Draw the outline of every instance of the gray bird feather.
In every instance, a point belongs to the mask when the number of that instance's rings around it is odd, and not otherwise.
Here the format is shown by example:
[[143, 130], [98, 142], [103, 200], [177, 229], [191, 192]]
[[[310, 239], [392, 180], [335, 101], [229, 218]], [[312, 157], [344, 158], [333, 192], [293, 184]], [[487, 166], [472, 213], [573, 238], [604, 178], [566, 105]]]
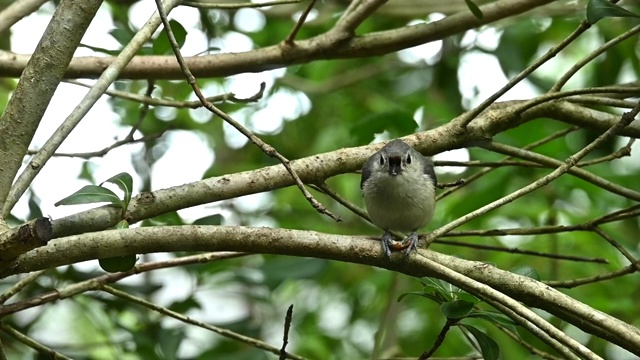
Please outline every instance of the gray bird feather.
[[406, 232], [413, 231], [425, 226], [432, 218], [435, 208], [435, 189], [437, 181], [432, 161], [415, 150], [401, 140], [393, 140], [369, 158], [363, 167], [361, 182], [361, 188], [366, 208], [373, 223], [385, 231], [394, 230]]

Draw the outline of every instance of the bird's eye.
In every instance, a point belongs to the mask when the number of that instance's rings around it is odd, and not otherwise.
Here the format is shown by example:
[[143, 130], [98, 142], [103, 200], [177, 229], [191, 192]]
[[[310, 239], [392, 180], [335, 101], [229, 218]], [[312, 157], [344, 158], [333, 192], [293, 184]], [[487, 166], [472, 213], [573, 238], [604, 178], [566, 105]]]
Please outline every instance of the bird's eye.
[[407, 164], [411, 164], [412, 159], [410, 154], [407, 154], [406, 162]]
[[379, 160], [379, 164], [382, 165], [384, 165], [385, 161], [384, 156], [380, 156]]

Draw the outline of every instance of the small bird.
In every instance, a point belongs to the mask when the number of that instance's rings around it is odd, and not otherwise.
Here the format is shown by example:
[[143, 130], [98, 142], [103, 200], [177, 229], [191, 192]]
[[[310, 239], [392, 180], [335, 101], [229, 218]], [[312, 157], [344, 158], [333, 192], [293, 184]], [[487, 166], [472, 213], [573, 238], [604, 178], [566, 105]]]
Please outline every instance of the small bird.
[[410, 232], [409, 236], [402, 243], [409, 246], [399, 248], [404, 250], [405, 257], [417, 248], [418, 238], [416, 231], [429, 223], [433, 216], [435, 208], [435, 190], [437, 182], [432, 160], [424, 156], [401, 140], [397, 139], [388, 143], [379, 151], [374, 154], [367, 160], [362, 169], [361, 188], [363, 198], [370, 218], [374, 225], [385, 230], [381, 240], [384, 253], [390, 259], [392, 247], [395, 251], [394, 239], [390, 231]]

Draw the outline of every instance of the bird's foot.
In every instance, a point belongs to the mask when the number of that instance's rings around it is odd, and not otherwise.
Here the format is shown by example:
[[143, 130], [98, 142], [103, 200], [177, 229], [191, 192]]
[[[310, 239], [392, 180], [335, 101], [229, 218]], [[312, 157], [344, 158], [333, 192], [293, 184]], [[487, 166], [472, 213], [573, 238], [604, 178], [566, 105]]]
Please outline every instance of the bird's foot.
[[405, 260], [413, 251], [417, 250], [418, 240], [419, 242], [419, 237], [415, 231], [413, 231], [402, 243], [402, 247]]
[[391, 259], [391, 248], [396, 246], [394, 245], [395, 241], [393, 237], [390, 232], [386, 231], [385, 231], [381, 239], [382, 247], [384, 253], [387, 259]]
[[418, 245], [419, 237], [415, 231], [414, 231], [401, 242], [396, 241], [390, 232], [386, 231], [383, 235], [381, 240], [383, 252], [389, 260], [393, 251], [402, 251], [404, 255], [405, 260], [412, 252], [416, 250]]

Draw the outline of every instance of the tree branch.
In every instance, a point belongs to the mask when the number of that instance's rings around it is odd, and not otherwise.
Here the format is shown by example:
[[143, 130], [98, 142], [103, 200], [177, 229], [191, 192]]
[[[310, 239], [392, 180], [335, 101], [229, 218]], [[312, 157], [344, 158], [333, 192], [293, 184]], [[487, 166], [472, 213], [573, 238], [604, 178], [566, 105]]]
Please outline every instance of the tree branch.
[[[57, 8], [31, 59], [21, 72], [21, 77], [0, 119], [0, 208], [10, 209], [15, 203], [11, 200], [10, 191], [14, 179], [22, 163], [24, 156], [31, 141], [49, 103], [70, 62], [73, 55], [79, 44], [81, 39], [98, 9], [102, 1], [96, 0], [77, 2], [69, 0], [63, 0]], [[7, 217], [8, 211], [3, 211], [3, 219]], [[31, 164], [27, 169], [37, 165]], [[28, 187], [31, 181], [23, 186]]]
[[[282, 165], [274, 165], [259, 169], [220, 176], [169, 188], [141, 194], [133, 199], [125, 216], [128, 223], [133, 223], [176, 210], [189, 207], [277, 189], [295, 184], [290, 174]], [[482, 114], [465, 129], [459, 126], [459, 117], [435, 129], [403, 138], [417, 150], [425, 154], [433, 154], [453, 149], [486, 144], [493, 135], [540, 117], [547, 117], [555, 115], [559, 105], [563, 101], [541, 104], [515, 117], [511, 110], [523, 102], [512, 101], [496, 104]], [[305, 184], [320, 184], [330, 177], [359, 170], [364, 162], [371, 154], [379, 149], [379, 143], [355, 148], [343, 149], [291, 161], [291, 167]], [[121, 219], [121, 211], [110, 206], [103, 206], [52, 221], [54, 238], [87, 232], [103, 230], [113, 226]], [[588, 121], [592, 128], [605, 130], [611, 127], [620, 117], [607, 114]], [[634, 123], [620, 132], [627, 136], [633, 136], [636, 127], [640, 137], [640, 127]], [[595, 176], [583, 169], [571, 168], [569, 174], [581, 172]], [[557, 167], [562, 164], [559, 160], [553, 159], [549, 166]], [[627, 189], [631, 198], [635, 197], [637, 193]]]
[[[156, 252], [195, 251], [232, 251], [314, 257], [363, 264], [380, 267], [414, 276], [431, 276], [450, 282], [464, 289], [471, 289], [458, 278], [452, 280], [444, 268], [466, 276], [528, 305], [540, 308], [588, 332], [612, 342], [640, 356], [640, 330], [608, 315], [595, 310], [548, 286], [535, 280], [504, 271], [484, 263], [465, 260], [423, 249], [418, 250], [421, 256], [411, 256], [403, 262], [388, 261], [382, 254], [379, 242], [360, 237], [346, 236], [298, 230], [222, 226], [157, 226], [90, 233], [53, 240], [46, 246], [35, 249], [19, 257], [10, 268], [4, 271], [3, 276], [70, 264], [99, 258]], [[7, 315], [8, 306], [0, 306], [0, 315]], [[440, 265], [434, 269], [433, 263]]]
[[[368, 57], [385, 54], [437, 40], [483, 25], [487, 24], [522, 13], [551, 2], [553, 0], [510, 0], [492, 3], [482, 6], [483, 19], [478, 19], [466, 10], [435, 22], [368, 34], [356, 37], [344, 44], [340, 44], [339, 34], [329, 32], [309, 39], [296, 41], [296, 47], [284, 47], [276, 45], [245, 52], [197, 56], [184, 58], [195, 77], [221, 77], [248, 72], [260, 72], [318, 60]], [[176, 60], [170, 56], [141, 56], [134, 58], [118, 76], [127, 79], [182, 79], [182, 73]], [[100, 75], [101, 70], [113, 63], [114, 58], [96, 57], [79, 57], [72, 61], [66, 74], [66, 78], [95, 78]], [[19, 76], [28, 61], [29, 56], [0, 51], [0, 77]]]
[[[156, 12], [147, 22], [144, 27], [140, 30], [107, 68], [101, 74], [99, 79], [74, 110], [57, 129], [33, 158], [12, 187], [6, 202], [1, 203], [3, 217], [6, 217], [38, 173], [55, 151], [109, 87], [137, 52], [148, 40], [160, 24], [160, 18]], [[168, 0], [164, 6], [169, 10], [179, 4], [180, 0]], [[73, 18], [79, 17], [73, 11], [65, 10], [66, 14]], [[47, 65], [40, 65], [46, 72], [50, 71]], [[75, 44], [71, 53], [78, 47], [79, 39]], [[96, 9], [103, 2], [95, 0], [97, 4]], [[65, 38], [64, 35], [57, 35], [56, 40], [61, 38]], [[68, 24], [64, 23], [60, 27], [67, 28]], [[0, 186], [6, 182], [0, 180]], [[0, 174], [2, 174], [2, 167], [0, 167]], [[31, 91], [32, 96], [36, 93]], [[19, 160], [22, 161], [22, 155]], [[0, 187], [0, 196], [2, 192]]]

